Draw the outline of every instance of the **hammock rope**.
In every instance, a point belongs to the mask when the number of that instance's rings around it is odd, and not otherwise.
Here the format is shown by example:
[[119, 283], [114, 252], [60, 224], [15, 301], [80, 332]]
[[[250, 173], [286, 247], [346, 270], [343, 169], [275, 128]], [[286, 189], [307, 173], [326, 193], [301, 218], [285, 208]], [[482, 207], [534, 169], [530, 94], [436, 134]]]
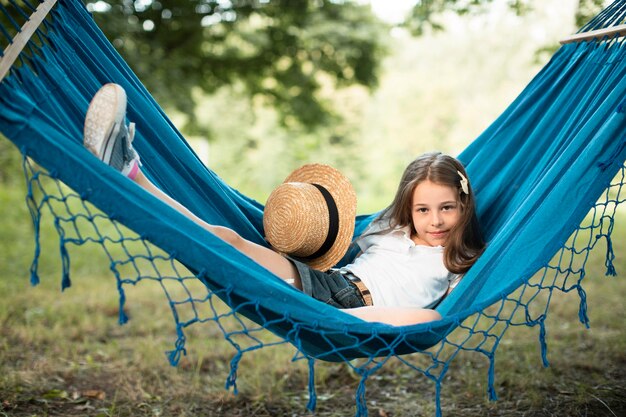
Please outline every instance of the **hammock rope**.
[[[135, 142], [149, 179], [208, 222], [232, 227], [251, 241], [263, 244], [262, 205], [236, 191], [203, 164], [99, 30], [79, 0], [58, 0], [0, 83], [0, 131], [24, 154], [23, 167], [27, 185], [27, 202], [35, 228], [36, 247], [31, 268], [31, 282], [37, 285], [42, 222], [51, 221], [59, 238], [62, 289], [69, 288], [72, 249], [85, 245], [100, 247], [115, 278], [119, 295], [119, 323], [125, 323], [126, 288], [151, 281], [162, 288], [174, 320], [176, 339], [168, 358], [174, 366], [185, 353], [186, 330], [193, 325], [211, 324], [234, 349], [225, 388], [237, 391], [237, 376], [243, 355], [260, 349], [290, 343], [295, 348], [294, 361], [306, 360], [309, 366], [309, 410], [316, 406], [314, 371], [316, 360], [343, 362], [361, 377], [355, 394], [357, 415], [366, 415], [366, 381], [392, 359], [434, 382], [437, 416], [441, 415], [440, 393], [451, 361], [463, 351], [478, 353], [488, 359], [488, 398], [495, 400], [496, 352], [507, 329], [517, 326], [537, 327], [543, 365], [548, 366], [546, 319], [554, 290], [579, 295], [579, 321], [588, 328], [586, 294], [582, 285], [589, 252], [605, 244], [607, 275], [616, 275], [611, 235], [618, 206], [626, 200], [624, 162], [626, 158], [626, 89], [625, 40], [619, 37], [565, 44], [505, 112], [459, 156], [469, 173], [477, 193], [479, 216], [490, 244], [485, 253], [452, 293], [437, 307], [444, 320], [402, 328], [365, 322], [307, 297], [92, 157], [82, 146], [82, 123], [90, 98], [102, 84], [113, 81], [122, 85], [129, 94], [129, 118], [139, 127]], [[19, 34], [24, 11], [13, 1], [14, 10], [0, 7], [0, 27], [7, 41], [6, 51]], [[595, 19], [589, 30], [622, 24], [626, 12], [618, 0]], [[363, 215], [356, 218], [356, 234], [360, 233], [375, 215]], [[38, 9], [27, 2], [28, 15]]]

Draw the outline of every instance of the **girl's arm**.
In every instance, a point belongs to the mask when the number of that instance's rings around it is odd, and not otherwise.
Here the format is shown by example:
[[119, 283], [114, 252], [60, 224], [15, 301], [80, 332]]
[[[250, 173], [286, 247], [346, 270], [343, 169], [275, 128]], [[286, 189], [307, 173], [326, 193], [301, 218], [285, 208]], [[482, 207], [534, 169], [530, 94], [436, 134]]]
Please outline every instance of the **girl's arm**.
[[422, 309], [406, 307], [394, 307], [369, 306], [342, 310], [347, 313], [369, 322], [379, 322], [396, 326], [410, 325], [439, 320], [443, 317], [437, 311], [430, 309]]

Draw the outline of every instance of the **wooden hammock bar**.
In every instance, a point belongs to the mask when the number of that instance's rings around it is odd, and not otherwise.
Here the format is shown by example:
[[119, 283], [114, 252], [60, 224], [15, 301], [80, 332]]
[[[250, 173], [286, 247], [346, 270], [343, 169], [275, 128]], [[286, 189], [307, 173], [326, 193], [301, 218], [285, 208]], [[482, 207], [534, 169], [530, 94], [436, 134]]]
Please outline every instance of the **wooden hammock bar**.
[[560, 43], [563, 44], [580, 42], [595, 39], [601, 40], [606, 37], [608, 39], [619, 36], [626, 36], [626, 24], [622, 24], [608, 28], [601, 29], [592, 31], [574, 34], [568, 37], [561, 40]]

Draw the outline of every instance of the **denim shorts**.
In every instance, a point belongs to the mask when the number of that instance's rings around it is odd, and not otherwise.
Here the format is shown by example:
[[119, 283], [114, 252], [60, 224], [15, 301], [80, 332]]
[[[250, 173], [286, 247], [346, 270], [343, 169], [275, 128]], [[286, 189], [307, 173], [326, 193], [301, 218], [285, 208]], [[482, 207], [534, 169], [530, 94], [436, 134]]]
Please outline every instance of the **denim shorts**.
[[312, 269], [307, 265], [292, 258], [288, 259], [295, 265], [300, 277], [302, 285], [302, 291], [306, 294], [318, 300], [335, 307], [340, 308], [353, 308], [365, 306], [365, 303], [358, 288], [338, 270], [328, 272], [324, 272]]

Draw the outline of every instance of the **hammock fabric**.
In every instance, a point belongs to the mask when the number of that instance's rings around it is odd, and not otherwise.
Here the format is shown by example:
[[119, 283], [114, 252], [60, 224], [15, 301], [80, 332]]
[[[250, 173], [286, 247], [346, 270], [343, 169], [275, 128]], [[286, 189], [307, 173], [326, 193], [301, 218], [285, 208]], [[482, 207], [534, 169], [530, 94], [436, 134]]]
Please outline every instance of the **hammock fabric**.
[[[458, 157], [466, 166], [477, 194], [479, 216], [489, 243], [485, 253], [437, 309], [444, 318], [438, 322], [400, 327], [365, 322], [302, 294], [90, 155], [82, 146], [82, 125], [89, 100], [102, 84], [115, 81], [127, 90], [129, 102], [128, 118], [136, 123], [138, 134], [134, 143], [142, 158], [145, 172], [158, 186], [208, 222], [228, 226], [254, 242], [263, 243], [262, 205], [237, 192], [204, 166], [92, 20], [79, 0], [58, 0], [0, 84], [0, 131], [23, 152], [29, 202], [38, 241], [43, 212], [51, 214], [60, 239], [60, 253], [63, 263], [62, 288], [69, 287], [70, 245], [98, 244], [110, 259], [110, 268], [116, 279], [122, 308], [125, 301], [125, 287], [147, 279], [160, 282], [169, 301], [178, 337], [168, 359], [175, 365], [185, 350], [185, 329], [194, 323], [213, 322], [235, 351], [226, 385], [234, 388], [239, 361], [244, 353], [287, 341], [296, 348], [295, 359], [308, 359], [310, 372], [310, 409], [315, 409], [314, 361], [344, 361], [362, 377], [356, 392], [357, 415], [366, 415], [365, 381], [393, 357], [435, 382], [437, 412], [440, 416], [440, 390], [450, 362], [461, 350], [480, 353], [489, 359], [489, 397], [494, 400], [495, 351], [509, 326], [538, 326], [543, 360], [547, 367], [545, 321], [553, 290], [579, 293], [581, 321], [588, 326], [585, 293], [581, 284], [589, 251], [604, 239], [606, 243], [607, 275], [614, 275], [611, 235], [615, 210], [624, 200], [626, 145], [626, 46], [619, 36], [564, 45], [507, 110]], [[10, 45], [18, 36], [21, 24], [40, 4], [10, 2], [9, 10], [0, 3], [0, 33]], [[618, 0], [592, 21], [583, 31], [620, 25], [626, 19], [626, 6]], [[356, 217], [356, 236], [366, 227], [374, 215]], [[31, 282], [37, 284], [38, 245], [31, 270]], [[412, 360], [414, 356], [427, 357], [427, 365]], [[279, 337], [264, 337], [265, 329]], [[120, 307], [120, 323], [127, 321]]]

